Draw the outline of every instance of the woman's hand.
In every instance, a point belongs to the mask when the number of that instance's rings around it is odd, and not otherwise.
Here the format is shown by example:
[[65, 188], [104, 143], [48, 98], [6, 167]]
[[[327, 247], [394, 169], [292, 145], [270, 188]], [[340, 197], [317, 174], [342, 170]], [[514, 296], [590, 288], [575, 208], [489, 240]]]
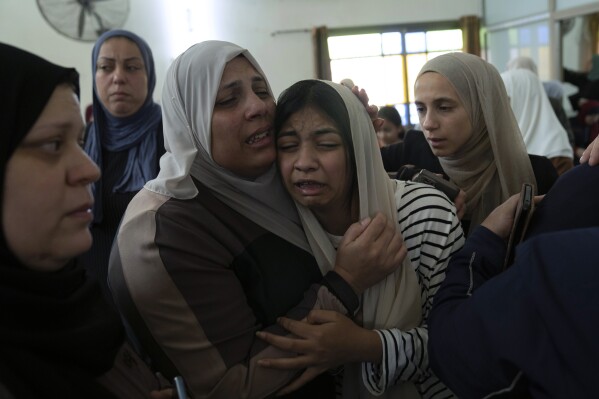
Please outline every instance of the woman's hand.
[[361, 89], [357, 86], [353, 86], [351, 89], [352, 91], [364, 106], [373, 124], [375, 132], [380, 130], [384, 122], [383, 118], [378, 118], [378, 107], [375, 105], [369, 105], [369, 98], [365, 90]]
[[386, 216], [379, 212], [371, 219], [366, 219], [351, 225], [344, 236], [337, 250], [336, 261], [334, 269], [355, 291], [359, 295], [368, 288], [382, 280], [398, 268], [407, 254], [407, 249], [404, 244], [402, 236], [397, 230], [396, 226], [389, 222]]
[[520, 197], [520, 193], [512, 196], [506, 201], [493, 210], [481, 224], [483, 226], [487, 228], [500, 237], [505, 239], [509, 236], [515, 215], [516, 210]]
[[294, 336], [281, 336], [262, 331], [257, 332], [257, 336], [270, 344], [284, 351], [298, 353], [295, 357], [287, 358], [259, 359], [258, 364], [264, 367], [289, 370], [298, 370], [305, 369], [301, 375], [277, 394], [281, 395], [287, 394], [299, 388], [323, 372], [348, 362], [371, 361], [380, 361], [382, 354], [382, 346], [378, 333], [360, 327], [347, 317], [335, 311], [321, 310], [312, 310], [304, 321], [298, 321], [286, 318], [280, 318], [278, 322], [282, 327], [291, 332]]
[[589, 165], [593, 166], [599, 164], [599, 136], [584, 150], [583, 154], [580, 159], [580, 163], [585, 163], [588, 161]]
[[[500, 237], [506, 239], [509, 237], [513, 223], [518, 203], [520, 198], [520, 193], [512, 196], [506, 201], [493, 210], [481, 224], [483, 226], [487, 228]], [[535, 204], [541, 201], [544, 195], [540, 195], [533, 198]]]

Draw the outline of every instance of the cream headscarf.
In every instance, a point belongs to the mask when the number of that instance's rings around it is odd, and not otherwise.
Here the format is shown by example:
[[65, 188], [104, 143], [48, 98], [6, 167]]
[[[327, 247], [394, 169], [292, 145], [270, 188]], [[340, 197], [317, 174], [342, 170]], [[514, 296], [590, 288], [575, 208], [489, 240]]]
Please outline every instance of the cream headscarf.
[[516, 120], [512, 111], [502, 79], [495, 67], [475, 55], [457, 52], [442, 55], [432, 59], [424, 65], [418, 76], [428, 72], [436, 72], [447, 78], [455, 89], [470, 118], [473, 129], [473, 135], [460, 150], [451, 156], [438, 158], [444, 171], [467, 195], [467, 209], [465, 219], [471, 221], [470, 231], [481, 223], [492, 210], [513, 195], [519, 192], [523, 183], [528, 182], [536, 185], [536, 179]]
[[[342, 85], [326, 81], [321, 81], [334, 88], [341, 97], [348, 111], [356, 165], [357, 181], [359, 193], [359, 207], [360, 219], [373, 215], [378, 211], [384, 213], [399, 229], [395, 196], [397, 182], [390, 179], [384, 168], [375, 132], [370, 119], [363, 105], [349, 89]], [[421, 303], [421, 292], [416, 272], [406, 258], [401, 267], [387, 278], [363, 293], [363, 325], [368, 328], [398, 328], [405, 330], [419, 326], [422, 318]], [[301, 220], [313, 253], [323, 273], [332, 270], [335, 264], [336, 250], [327, 233], [310, 210], [302, 205], [297, 204]], [[351, 392], [355, 395], [359, 390], [361, 398], [370, 396], [363, 384], [357, 385], [361, 379], [359, 365], [346, 366], [344, 380], [344, 392]], [[399, 392], [401, 397], [412, 397], [415, 389], [410, 382], [392, 388], [385, 393], [391, 397]]]
[[193, 181], [192, 176], [206, 186], [214, 195], [232, 208], [264, 228], [305, 250], [310, 251], [292, 202], [281, 182], [275, 164], [267, 173], [253, 181], [242, 178], [216, 164], [211, 155], [211, 120], [216, 97], [223, 72], [227, 63], [239, 55], [243, 55], [266, 80], [266, 76], [256, 61], [248, 51], [231, 43], [219, 41], [206, 41], [193, 46], [177, 57], [168, 70], [162, 96], [163, 124], [166, 152], [160, 160], [160, 172], [156, 178], [146, 183], [145, 189], [179, 199], [190, 199], [200, 194]]
[[525, 69], [512, 69], [501, 74], [508, 94], [513, 111], [521, 131], [528, 153], [543, 156], [550, 158], [561, 157], [573, 158], [573, 151], [568, 139], [568, 135], [556, 115], [553, 109], [540, 79], [532, 71]]

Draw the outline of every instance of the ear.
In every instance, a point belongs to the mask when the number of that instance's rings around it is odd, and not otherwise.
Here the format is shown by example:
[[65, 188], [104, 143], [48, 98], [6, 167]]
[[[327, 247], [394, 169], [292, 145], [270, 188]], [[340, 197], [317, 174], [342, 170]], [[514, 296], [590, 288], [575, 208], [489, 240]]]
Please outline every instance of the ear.
[[382, 127], [384, 123], [384, 119], [382, 118], [374, 118], [372, 121], [373, 126], [376, 132], [378, 132]]

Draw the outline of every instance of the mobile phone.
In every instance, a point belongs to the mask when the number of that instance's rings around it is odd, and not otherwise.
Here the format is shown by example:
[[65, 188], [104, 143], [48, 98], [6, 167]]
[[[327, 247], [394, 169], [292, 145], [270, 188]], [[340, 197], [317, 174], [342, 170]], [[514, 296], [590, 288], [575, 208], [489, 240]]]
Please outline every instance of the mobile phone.
[[178, 376], [174, 377], [173, 382], [174, 388], [173, 399], [187, 399], [187, 394], [185, 384], [183, 379], [182, 376]]
[[412, 179], [413, 181], [428, 184], [436, 188], [446, 194], [452, 202], [456, 198], [460, 191], [459, 187], [454, 184], [431, 172], [425, 169], [421, 169]]
[[504, 269], [508, 268], [513, 263], [515, 254], [515, 247], [522, 241], [532, 215], [534, 208], [534, 203], [533, 199], [534, 195], [534, 187], [528, 183], [523, 183], [518, 204], [516, 208], [513, 222], [508, 241], [508, 245], [504, 262]]

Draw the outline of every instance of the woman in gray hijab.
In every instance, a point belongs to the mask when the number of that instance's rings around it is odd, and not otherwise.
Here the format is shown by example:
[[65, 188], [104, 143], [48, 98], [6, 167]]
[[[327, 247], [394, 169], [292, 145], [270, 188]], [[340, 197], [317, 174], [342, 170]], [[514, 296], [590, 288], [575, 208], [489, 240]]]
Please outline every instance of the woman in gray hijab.
[[[335, 268], [323, 275], [311, 253], [294, 205], [282, 185], [274, 162], [276, 155], [273, 136], [274, 98], [263, 71], [248, 50], [227, 42], [207, 41], [193, 46], [175, 60], [167, 73], [162, 102], [166, 153], [161, 159], [159, 177], [147, 183], [131, 202], [123, 218], [112, 252], [109, 277], [114, 297], [144, 349], [158, 348], [150, 353], [155, 366], [168, 376], [182, 375], [192, 396], [261, 398], [272, 395], [295, 378], [298, 371], [269, 370], [257, 366], [258, 359], [291, 355], [256, 339], [255, 331], [263, 330], [283, 334], [275, 320], [282, 315], [301, 320], [312, 308], [324, 308], [352, 315], [359, 309], [358, 293], [391, 273], [402, 262], [396, 256], [403, 244], [400, 236], [382, 213], [352, 225], [346, 234]], [[301, 397], [334, 397], [333, 376], [324, 374], [296, 393]]]

